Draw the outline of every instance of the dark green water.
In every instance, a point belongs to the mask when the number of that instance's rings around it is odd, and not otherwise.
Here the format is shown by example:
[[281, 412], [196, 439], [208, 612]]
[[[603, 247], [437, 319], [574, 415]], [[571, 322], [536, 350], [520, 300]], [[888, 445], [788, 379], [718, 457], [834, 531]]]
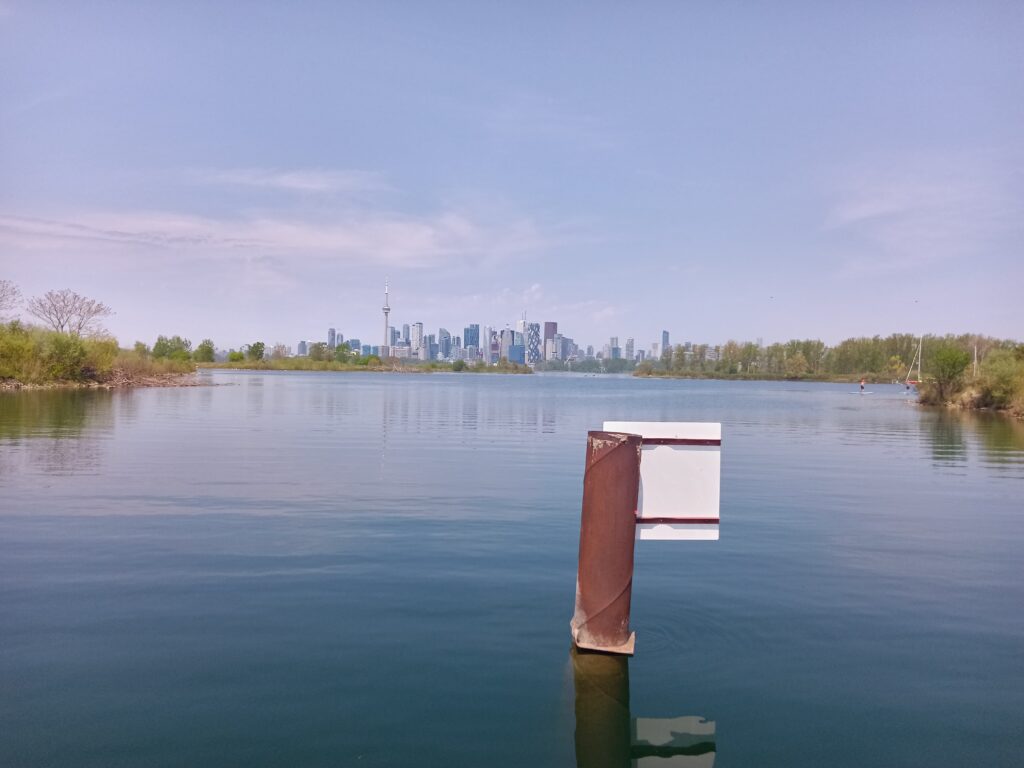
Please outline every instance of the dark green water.
[[[224, 372], [212, 377], [224, 387], [0, 395], [0, 766], [554, 766], [618, 764], [618, 729], [631, 718], [697, 716], [715, 722], [715, 735], [672, 764], [699, 766], [1021, 765], [1024, 743], [1024, 427], [1006, 420], [923, 410], [908, 402], [901, 388], [876, 386], [873, 396], [850, 395], [850, 385], [661, 381], [563, 376], [253, 374]], [[571, 659], [568, 622], [572, 613], [585, 433], [606, 419], [722, 421], [722, 521], [720, 542], [638, 542], [632, 613], [638, 651], [632, 661], [590, 675]]]

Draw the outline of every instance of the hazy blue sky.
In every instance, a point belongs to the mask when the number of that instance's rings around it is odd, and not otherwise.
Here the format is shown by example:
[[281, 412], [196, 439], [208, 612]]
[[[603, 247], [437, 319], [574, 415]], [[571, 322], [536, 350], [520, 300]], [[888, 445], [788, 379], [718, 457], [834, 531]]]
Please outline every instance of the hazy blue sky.
[[806, 3], [82, 2], [0, 1], [0, 277], [15, 280], [27, 295], [65, 286], [106, 302], [118, 312], [107, 324], [125, 345], [163, 333], [213, 338], [219, 346], [323, 338], [327, 327], [379, 344], [383, 280], [390, 277], [394, 324], [418, 321], [459, 334], [470, 321], [501, 327], [518, 319], [555, 320], [582, 344], [632, 336], [645, 348], [666, 327], [677, 342], [818, 336], [826, 340], [898, 331], [967, 332], [1024, 338], [1024, 2]]

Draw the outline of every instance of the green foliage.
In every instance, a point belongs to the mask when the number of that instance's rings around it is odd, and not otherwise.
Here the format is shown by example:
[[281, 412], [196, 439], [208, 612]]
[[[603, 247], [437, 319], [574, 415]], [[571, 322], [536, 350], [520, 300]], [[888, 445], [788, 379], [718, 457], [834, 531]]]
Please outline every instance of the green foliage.
[[213, 341], [209, 339], [205, 339], [197, 346], [192, 358], [197, 362], [204, 362], [209, 363], [214, 362], [215, 356], [215, 346]]
[[82, 339], [76, 334], [68, 334], [56, 332], [44, 335], [41, 354], [47, 380], [69, 381], [80, 380], [84, 378], [82, 370], [86, 357], [86, 350]]
[[181, 337], [177, 335], [169, 338], [165, 336], [161, 335], [157, 339], [153, 346], [151, 354], [154, 359], [169, 359], [179, 361], [188, 361], [192, 359], [190, 340]]
[[463, 372], [466, 368], [466, 364], [464, 360], [458, 359], [460, 360], [455, 360], [452, 364], [452, 370], [455, 372]]
[[150, 349], [143, 341], [136, 341], [133, 348], [134, 353], [139, 357], [144, 359], [149, 357], [151, 353]]
[[565, 370], [569, 370], [581, 373], [602, 373], [601, 361], [591, 358], [569, 364], [565, 364]]
[[246, 356], [249, 360], [258, 361], [263, 360], [265, 352], [265, 344], [261, 340], [248, 345], [246, 352]]
[[354, 358], [358, 359], [358, 354], [353, 354], [352, 350], [348, 343], [339, 344], [334, 351], [333, 358], [336, 362], [343, 363], [353, 362]]
[[1016, 350], [1006, 349], [992, 351], [982, 363], [979, 379], [976, 383], [979, 391], [979, 403], [982, 407], [1007, 408], [1014, 404], [1015, 400], [1024, 398], [1024, 356], [1018, 356]]
[[930, 361], [930, 371], [933, 377], [937, 390], [937, 396], [940, 402], [944, 402], [955, 394], [962, 380], [963, 374], [970, 362], [970, 355], [965, 351], [952, 346], [944, 346], [937, 349]]
[[245, 354], [239, 351], [234, 350], [230, 350], [228, 354], [228, 362], [241, 362], [245, 360]]
[[634, 364], [632, 361], [621, 358], [603, 360], [603, 366], [605, 373], [623, 373], [632, 370]]
[[38, 327], [26, 327], [17, 322], [0, 325], [0, 379], [12, 379], [24, 384], [41, 384], [65, 382], [84, 382], [105, 383], [118, 376], [120, 381], [137, 376], [167, 373], [184, 373], [191, 370], [191, 363], [167, 360], [155, 361], [136, 352], [119, 349], [116, 340], [102, 337], [84, 338], [78, 335], [49, 330]]
[[80, 374], [85, 379], [100, 381], [107, 377], [115, 366], [115, 361], [119, 358], [120, 351], [116, 340], [111, 338], [88, 338], [84, 340], [85, 358], [82, 364]]
[[804, 376], [808, 371], [808, 363], [802, 352], [798, 351], [786, 359], [785, 364], [786, 376], [789, 378], [798, 378]]
[[14, 379], [28, 383], [42, 378], [43, 372], [39, 367], [41, 363], [38, 358], [36, 341], [30, 331], [17, 320], [0, 326], [0, 379]]
[[317, 362], [327, 360], [329, 356], [329, 350], [325, 342], [318, 342], [308, 345], [307, 357], [308, 356], [310, 360]]

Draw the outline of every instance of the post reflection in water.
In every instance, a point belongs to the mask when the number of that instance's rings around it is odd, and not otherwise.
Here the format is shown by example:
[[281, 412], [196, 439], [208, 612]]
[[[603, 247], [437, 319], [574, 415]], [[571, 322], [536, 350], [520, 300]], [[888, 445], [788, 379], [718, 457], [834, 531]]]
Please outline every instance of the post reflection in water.
[[571, 653], [574, 674], [576, 727], [575, 734], [576, 763], [581, 768], [656, 768], [712, 768], [716, 752], [715, 723], [698, 716], [686, 716], [674, 718], [632, 718], [630, 704], [628, 656], [578, 650], [573, 646]]

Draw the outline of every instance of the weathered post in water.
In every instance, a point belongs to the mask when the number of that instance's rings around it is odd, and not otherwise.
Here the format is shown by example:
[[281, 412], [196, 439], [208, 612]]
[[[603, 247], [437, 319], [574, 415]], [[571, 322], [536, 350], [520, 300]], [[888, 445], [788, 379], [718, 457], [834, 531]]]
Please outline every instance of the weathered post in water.
[[634, 637], [629, 628], [636, 510], [639, 490], [642, 439], [639, 435], [592, 431], [588, 435], [582, 511], [575, 613], [571, 623], [573, 639], [579, 648], [627, 654], [633, 654]]
[[603, 431], [589, 431], [585, 467], [575, 612], [570, 625], [575, 646], [584, 649], [632, 655], [636, 639], [629, 626], [635, 540], [717, 540], [720, 520], [719, 507], [721, 424], [712, 423], [652, 422], [605, 422]]

